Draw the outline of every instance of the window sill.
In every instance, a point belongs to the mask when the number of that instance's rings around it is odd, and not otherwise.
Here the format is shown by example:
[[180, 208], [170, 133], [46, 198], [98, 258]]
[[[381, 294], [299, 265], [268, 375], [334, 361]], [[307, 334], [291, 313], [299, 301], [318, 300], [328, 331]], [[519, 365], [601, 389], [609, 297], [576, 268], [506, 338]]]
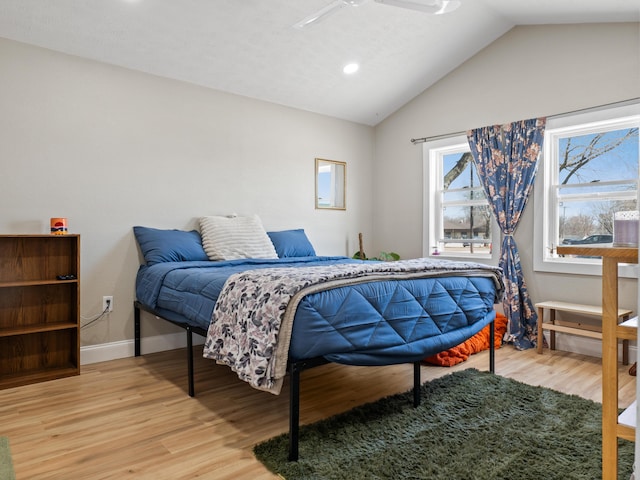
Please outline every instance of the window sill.
[[440, 259], [444, 259], [458, 261], [462, 261], [482, 263], [494, 265], [497, 265], [498, 260], [493, 258], [493, 256], [489, 254], [483, 255], [469, 255], [452, 253], [442, 254], [443, 253], [435, 255], [430, 253], [427, 257], [435, 260]]
[[[587, 259], [585, 258], [578, 259], [569, 257], [554, 257], [547, 258], [542, 261], [536, 261], [534, 265], [534, 271], [538, 272], [593, 276], [602, 276], [602, 262], [600, 258]], [[638, 266], [634, 264], [620, 264], [619, 269], [619, 278], [638, 278]]]

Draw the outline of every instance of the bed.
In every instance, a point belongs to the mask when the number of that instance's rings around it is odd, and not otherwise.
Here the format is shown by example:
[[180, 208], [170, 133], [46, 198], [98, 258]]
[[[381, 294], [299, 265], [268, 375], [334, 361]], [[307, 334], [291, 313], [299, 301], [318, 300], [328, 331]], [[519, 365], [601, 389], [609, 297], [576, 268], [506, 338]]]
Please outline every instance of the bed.
[[[189, 395], [194, 396], [192, 334], [205, 336], [203, 355], [234, 370], [240, 378], [255, 388], [279, 394], [285, 374], [290, 374], [290, 460], [298, 459], [299, 390], [300, 374], [303, 370], [330, 362], [352, 365], [382, 365], [412, 363], [414, 375], [414, 403], [419, 403], [420, 363], [424, 358], [462, 343], [495, 320], [494, 304], [501, 300], [504, 288], [500, 269], [482, 264], [414, 259], [395, 262], [367, 262], [339, 256], [317, 256], [303, 229], [266, 233], [258, 217], [204, 217], [200, 219], [200, 231], [161, 230], [144, 227], [133, 227], [144, 261], [136, 276], [135, 325], [135, 354], [140, 356], [140, 311], [147, 311], [161, 319], [177, 325], [186, 330]], [[490, 371], [495, 370], [492, 344], [490, 350]]]

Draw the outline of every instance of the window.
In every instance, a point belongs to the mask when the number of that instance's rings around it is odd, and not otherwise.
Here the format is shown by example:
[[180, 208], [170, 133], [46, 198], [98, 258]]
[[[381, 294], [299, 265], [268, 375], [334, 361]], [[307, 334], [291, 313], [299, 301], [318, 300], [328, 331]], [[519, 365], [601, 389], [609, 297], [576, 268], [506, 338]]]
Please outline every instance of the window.
[[[542, 228], [533, 228], [537, 233], [534, 249], [534, 263], [536, 270], [570, 273], [601, 274], [600, 258], [559, 257], [555, 250], [557, 245], [583, 244], [592, 246], [613, 244], [613, 219], [616, 212], [638, 210], [639, 141], [638, 134], [640, 105], [636, 104], [548, 120], [545, 134], [544, 151], [536, 180], [535, 201], [535, 223]], [[632, 271], [628, 270], [623, 275], [630, 275]]]
[[493, 221], [489, 206], [477, 174], [467, 141], [465, 135], [424, 143], [425, 203], [423, 256], [443, 255], [459, 257], [492, 258], [492, 231], [498, 231]]

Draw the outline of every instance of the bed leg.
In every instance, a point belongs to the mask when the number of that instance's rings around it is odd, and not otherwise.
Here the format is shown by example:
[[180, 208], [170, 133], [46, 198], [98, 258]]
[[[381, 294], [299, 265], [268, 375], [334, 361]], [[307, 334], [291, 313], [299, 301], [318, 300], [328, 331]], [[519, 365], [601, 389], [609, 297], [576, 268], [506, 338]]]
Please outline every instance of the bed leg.
[[495, 374], [495, 320], [490, 323], [490, 339], [489, 337], [490, 349], [489, 359], [490, 361], [490, 372]]
[[134, 303], [134, 353], [136, 357], [141, 355], [141, 346], [140, 348], [141, 340], [141, 321], [140, 317], [141, 317], [140, 309], [135, 301]]
[[289, 426], [289, 452], [288, 461], [297, 461], [299, 456], [299, 413], [299, 394], [300, 370], [295, 362], [290, 363], [290, 403]]
[[420, 404], [421, 375], [421, 368], [420, 370], [421, 362], [419, 361], [413, 363], [414, 369], [414, 378], [413, 399], [413, 403], [414, 407], [418, 407]]
[[187, 340], [188, 374], [188, 381], [189, 397], [195, 397], [194, 380], [194, 363], [193, 359], [192, 336], [192, 330], [190, 326], [186, 327]]

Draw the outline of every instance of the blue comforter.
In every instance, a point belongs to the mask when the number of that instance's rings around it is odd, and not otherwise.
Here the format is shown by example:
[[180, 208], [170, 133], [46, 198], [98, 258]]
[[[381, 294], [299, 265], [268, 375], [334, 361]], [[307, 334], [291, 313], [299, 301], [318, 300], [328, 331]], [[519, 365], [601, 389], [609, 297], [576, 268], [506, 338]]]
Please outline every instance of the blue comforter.
[[[289, 354], [289, 359], [294, 361], [321, 356], [333, 362], [357, 365], [376, 365], [412, 362], [455, 346], [471, 337], [495, 318], [493, 305], [500, 300], [502, 278], [488, 272], [478, 276], [456, 275], [404, 280], [385, 280], [346, 286], [307, 295], [299, 305], [295, 317]], [[301, 258], [268, 260], [248, 259], [218, 262], [170, 262], [140, 267], [136, 283], [136, 293], [138, 301], [156, 310], [168, 313], [172, 318], [207, 330], [215, 303], [229, 275], [250, 269], [302, 265], [306, 266], [361, 262], [343, 257], [303, 257]]]
[[277, 266], [314, 265], [324, 265], [342, 263], [361, 263], [360, 261], [348, 259], [344, 257], [297, 257], [290, 259], [245, 259], [226, 261], [205, 261], [167, 262], [141, 266], [138, 272], [136, 282], [136, 298], [143, 304], [154, 309], [166, 310], [180, 316], [185, 323], [202, 328], [206, 330], [211, 320], [215, 303], [228, 277], [232, 274], [251, 269], [268, 268]]

